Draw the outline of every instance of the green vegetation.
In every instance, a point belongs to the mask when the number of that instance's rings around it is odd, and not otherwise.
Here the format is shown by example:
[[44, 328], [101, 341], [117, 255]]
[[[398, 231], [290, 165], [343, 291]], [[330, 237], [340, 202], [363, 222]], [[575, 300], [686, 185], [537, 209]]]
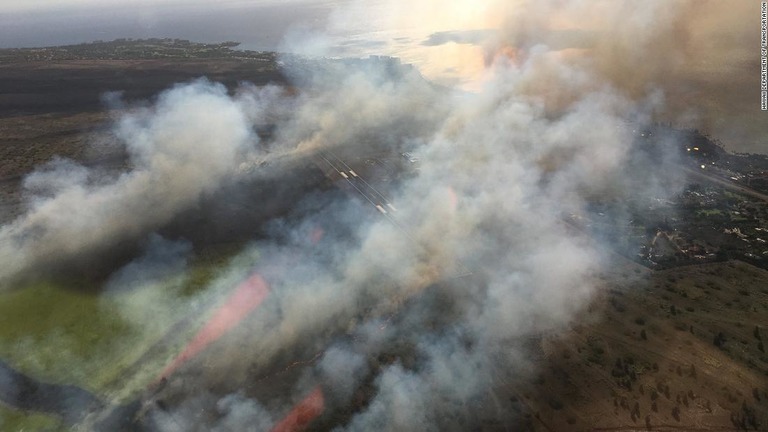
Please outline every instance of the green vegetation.
[[20, 48], [0, 49], [0, 63], [6, 63], [22, 61], [98, 60], [176, 59], [195, 59], [226, 58], [274, 63], [276, 59], [276, 54], [269, 52], [259, 52], [247, 50], [234, 50], [240, 43], [231, 41], [211, 44], [191, 42], [187, 40], [177, 39], [152, 39], [119, 39], [112, 41], [99, 41], [74, 45], [36, 48]]
[[35, 413], [28, 413], [12, 410], [0, 404], [0, 430], [7, 431], [43, 431], [58, 432], [67, 430], [58, 419], [51, 416], [43, 415]]
[[722, 216], [724, 215], [722, 210], [718, 209], [702, 209], [696, 211], [697, 216], [709, 217], [716, 216]]
[[601, 366], [605, 364], [604, 354], [606, 353], [601, 341], [595, 337], [589, 337], [587, 340], [587, 345], [589, 348], [589, 353], [587, 359], [587, 361]]
[[[94, 287], [49, 282], [39, 282], [0, 294], [0, 357], [21, 371], [45, 382], [75, 385], [100, 394], [118, 392], [117, 397], [125, 397], [146, 385], [195, 330], [200, 313], [180, 333], [175, 334], [148, 358], [142, 357], [167, 335], [172, 326], [186, 318], [191, 302], [199, 298], [226, 264], [230, 256], [228, 252], [198, 260], [186, 274], [128, 289], [101, 293]], [[125, 376], [127, 370], [132, 376]]]
[[743, 201], [748, 199], [748, 198], [740, 194], [734, 193], [730, 191], [726, 190], [721, 191], [725, 197], [730, 200], [734, 200], [732, 201], [737, 202]]
[[0, 295], [0, 356], [22, 371], [50, 381], [61, 383], [75, 383], [86, 388], [92, 388], [94, 374], [105, 366], [107, 362], [114, 363], [118, 354], [117, 345], [121, 340], [136, 338], [136, 333], [110, 302], [105, 302], [84, 290], [47, 283], [38, 283], [27, 287], [9, 292]]

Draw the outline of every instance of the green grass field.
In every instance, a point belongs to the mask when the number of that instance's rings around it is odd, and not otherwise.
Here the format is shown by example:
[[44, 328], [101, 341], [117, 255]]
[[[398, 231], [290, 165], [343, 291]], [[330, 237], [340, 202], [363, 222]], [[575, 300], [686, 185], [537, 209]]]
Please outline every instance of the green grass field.
[[27, 431], [34, 432], [44, 431], [49, 432], [62, 432], [67, 430], [58, 419], [52, 416], [34, 413], [27, 413], [9, 409], [0, 403], [0, 430], [11, 432]]
[[[195, 261], [185, 273], [113, 292], [102, 292], [96, 287], [78, 286], [50, 281], [38, 282], [0, 293], [0, 358], [22, 372], [44, 382], [75, 385], [113, 402], [133, 398], [152, 381], [170, 358], [179, 352], [205, 318], [205, 313], [199, 314], [177, 333], [168, 335], [172, 326], [184, 319], [194, 301], [213, 302], [228, 288], [228, 283], [218, 280], [226, 274], [231, 254], [217, 254]], [[0, 405], [0, 430], [59, 430], [59, 419], [41, 414], [20, 412]], [[163, 348], [147, 358], [146, 353], [157, 344]]]

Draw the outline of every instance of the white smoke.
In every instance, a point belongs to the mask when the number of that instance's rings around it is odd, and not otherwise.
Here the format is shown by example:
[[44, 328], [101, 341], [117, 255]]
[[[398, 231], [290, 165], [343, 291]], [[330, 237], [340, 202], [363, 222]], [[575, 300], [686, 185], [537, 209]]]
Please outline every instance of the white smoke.
[[[529, 372], [520, 340], [565, 326], [591, 298], [594, 287], [592, 275], [604, 265], [598, 244], [567, 225], [565, 215], [582, 212], [591, 196], [622, 198], [631, 188], [623, 181], [633, 134], [627, 119], [645, 115], [644, 109], [609, 86], [596, 86], [588, 77], [574, 90], [575, 100], [551, 113], [539, 99], [525, 92], [547, 52], [540, 52], [520, 65], [504, 62], [495, 67], [495, 77], [480, 94], [455, 93], [449, 97], [431, 90], [423, 80], [351, 72], [351, 77], [337, 71], [336, 79], [315, 83], [297, 102], [296, 116], [281, 124], [278, 146], [317, 150], [331, 146], [345, 153], [365, 154], [385, 142], [407, 141], [421, 157], [420, 170], [404, 182], [393, 196], [402, 230], [386, 219], [377, 219], [354, 204], [335, 202], [296, 224], [279, 224], [274, 234], [283, 241], [309, 223], [357, 225], [352, 240], [331, 236], [319, 251], [282, 265], [268, 301], [233, 339], [243, 338], [231, 351], [222, 349], [206, 361], [221, 362], [226, 373], [205, 374], [213, 382], [241, 381], [249, 370], [264, 368], [289, 351], [305, 361], [318, 351], [324, 353], [317, 367], [317, 379], [333, 393], [334, 403], [344, 404], [365, 380], [373, 379], [374, 395], [365, 407], [340, 428], [354, 430], [446, 430], [452, 412], [485, 395], [499, 374], [509, 370]], [[447, 312], [442, 325], [430, 328], [425, 322], [445, 312], [424, 299], [424, 290], [437, 282], [453, 312]], [[328, 335], [344, 332], [358, 318], [365, 322], [352, 333], [367, 343], [327, 345]], [[408, 347], [399, 362], [370, 369], [362, 360], [398, 351], [398, 339]], [[267, 256], [291, 256], [291, 248], [265, 243], [255, 246]], [[472, 270], [473, 277], [447, 282], [462, 266]], [[312, 384], [311, 374], [295, 389], [297, 394], [306, 393]], [[478, 421], [469, 408], [457, 415], [465, 422]], [[399, 314], [392, 324], [382, 324], [382, 316]], [[581, 73], [563, 64], [560, 75]], [[632, 183], [632, 194], [659, 193], [636, 189]], [[429, 112], [407, 111], [417, 104]], [[416, 302], [400, 311], [403, 302]]]
[[[117, 129], [131, 156], [132, 169], [111, 181], [95, 180], [85, 169], [60, 161], [29, 178], [30, 210], [25, 216], [0, 230], [5, 279], [60, 257], [99, 249], [121, 239], [146, 235], [229, 180], [244, 160], [254, 160], [252, 126], [276, 123], [274, 153], [288, 157], [330, 148], [352, 155], [407, 147], [421, 156], [420, 169], [393, 191], [399, 226], [352, 201], [330, 194], [297, 203], [296, 220], [276, 223], [272, 233], [252, 246], [275, 268], [270, 295], [258, 312], [208, 359], [221, 367], [191, 370], [177, 379], [196, 378], [208, 384], [238, 383], [295, 352], [305, 360], [320, 352], [318, 366], [295, 387], [297, 395], [307, 390], [314, 376], [324, 387], [336, 390], [339, 404], [348, 403], [356, 389], [368, 382], [374, 390], [366, 405], [338, 427], [342, 430], [464, 430], [478, 420], [468, 405], [483, 396], [505, 370], [528, 372], [519, 340], [565, 326], [590, 299], [595, 287], [591, 276], [605, 264], [600, 245], [564, 222], [568, 214], [582, 212], [592, 198], [620, 200], [628, 195], [659, 194], [658, 183], [645, 190], [625, 181], [633, 137], [628, 120], [648, 117], [655, 89], [637, 96], [617, 81], [606, 80], [601, 68], [570, 61], [535, 39], [541, 30], [535, 24], [506, 34], [513, 43], [525, 42], [525, 56], [492, 60], [481, 91], [473, 94], [434, 87], [416, 74], [387, 64], [352, 66], [348, 63], [308, 63], [295, 75], [304, 79], [301, 93], [293, 98], [275, 89], [241, 88], [236, 98], [230, 98], [223, 87], [200, 81], [164, 92], [155, 107], [126, 116]], [[263, 407], [275, 408], [269, 401], [250, 399], [237, 392], [227, 397], [182, 394], [190, 388], [170, 383], [167, 393], [183, 400], [169, 411], [152, 410], [153, 422], [159, 430], [194, 430], [203, 420], [199, 407], [214, 404], [219, 410], [212, 427], [228, 430], [268, 427], [273, 421]], [[298, 255], [300, 231], [313, 224], [350, 227], [351, 235], [329, 232], [321, 250]], [[155, 264], [141, 261], [115, 276], [142, 273], [138, 269]], [[395, 352], [396, 360], [372, 366], [369, 359]], [[564, 2], [548, 2], [535, 10], [538, 16]], [[355, 341], [328, 342], [343, 333], [351, 334]], [[254, 263], [245, 259], [238, 272], [246, 275]], [[447, 281], [467, 268], [474, 276]], [[637, 6], [638, 11], [656, 15], [657, 7]], [[566, 2], [572, 9], [584, 2]]]
[[[374, 398], [341, 429], [358, 430], [463, 430], [460, 426], [450, 425], [447, 414], [486, 394], [501, 371], [518, 369], [524, 354], [518, 340], [565, 326], [590, 299], [595, 286], [592, 277], [604, 264], [599, 246], [564, 223], [567, 214], [583, 212], [590, 198], [621, 199], [630, 193], [650, 196], [668, 194], [652, 182], [643, 187], [625, 181], [633, 135], [630, 122], [649, 117], [650, 110], [658, 108], [656, 89], [640, 98], [602, 80], [600, 74], [578, 62], [565, 62], [543, 45], [532, 45], [521, 61], [497, 61], [480, 94], [454, 94], [450, 100], [424, 92], [412, 81], [403, 90], [385, 80], [383, 84], [367, 76], [343, 75], [327, 83], [302, 106], [295, 130], [310, 130], [312, 146], [337, 145], [363, 153], [368, 148], [353, 138], [368, 134], [375, 138], [424, 143], [415, 149], [422, 161], [418, 174], [404, 184], [394, 199], [409, 236], [405, 236], [385, 220], [361, 228], [360, 245], [340, 261], [341, 280], [325, 281], [323, 268], [311, 288], [278, 300], [288, 313], [282, 315], [282, 325], [290, 328], [292, 337], [277, 339], [289, 343], [316, 326], [354, 315], [359, 304], [385, 304], [396, 298], [420, 297], [420, 289], [444, 277], [461, 262], [474, 271], [482, 283], [456, 281], [470, 294], [451, 291], [457, 312], [447, 330], [429, 330], [416, 318], [441, 313], [426, 306], [408, 308], [389, 334], [409, 340], [417, 354], [416, 363], [406, 366], [396, 363], [376, 371]], [[318, 367], [322, 371], [345, 366], [345, 361], [392, 349], [392, 344], [382, 340], [378, 347], [330, 347]], [[420, 107], [440, 114], [434, 117], [417, 110], [406, 111], [421, 118], [412, 134], [400, 133], [404, 121], [397, 116], [415, 99]], [[347, 391], [349, 377], [337, 378], [326, 372], [329, 387]], [[476, 421], [471, 412], [464, 413], [465, 420]], [[382, 124], [392, 125], [379, 133]], [[335, 97], [331, 105], [324, 97]]]
[[203, 196], [216, 190], [233, 175], [246, 154], [251, 151], [256, 140], [240, 105], [227, 96], [225, 87], [204, 81], [177, 87], [162, 94], [154, 108], [139, 110], [123, 117], [116, 128], [116, 133], [125, 144], [130, 160], [130, 169], [113, 179], [93, 178], [90, 171], [71, 162], [55, 161], [28, 177], [25, 183], [28, 211], [23, 216], [0, 229], [0, 251], [4, 264], [0, 274], [0, 279], [5, 280], [34, 270], [36, 266], [108, 248], [121, 240], [140, 236], [171, 220], [176, 214], [194, 204]]

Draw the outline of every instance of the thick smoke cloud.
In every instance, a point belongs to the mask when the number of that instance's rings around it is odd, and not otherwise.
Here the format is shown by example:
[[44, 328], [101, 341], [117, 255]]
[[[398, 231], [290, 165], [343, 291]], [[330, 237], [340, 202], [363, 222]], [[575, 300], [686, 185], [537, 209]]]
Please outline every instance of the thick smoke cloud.
[[[464, 430], [480, 420], [471, 406], [504, 376], [531, 372], [521, 340], [565, 326], [589, 300], [594, 287], [593, 275], [605, 264], [600, 247], [565, 223], [566, 215], [583, 212], [590, 198], [617, 199], [632, 194], [664, 195], [665, 191], [652, 187], [646, 191], [626, 182], [633, 123], [646, 118], [658, 102], [635, 103], [626, 94], [575, 65], [559, 62], [544, 47], [532, 50], [522, 63], [501, 61], [493, 66], [492, 76], [479, 94], [441, 94], [417, 77], [392, 75], [385, 66], [373, 72], [331, 67], [310, 77], [306, 94], [294, 101], [294, 115], [280, 122], [277, 141], [285, 153], [333, 148], [341, 153], [365, 154], [381, 147], [406, 146], [421, 157], [420, 169], [393, 194], [404, 231], [386, 219], [375, 219], [349, 202], [329, 204], [298, 223], [278, 224], [273, 235], [283, 241], [255, 245], [269, 257], [291, 256], [297, 232], [308, 224], [332, 225], [339, 220], [356, 227], [351, 238], [328, 236], [321, 252], [307, 254], [299, 261], [273, 263], [279, 268], [269, 301], [238, 335], [238, 349], [216, 352], [227, 373], [206, 372], [208, 383], [243, 380], [248, 369], [266, 368], [287, 354], [304, 361], [320, 353], [320, 360], [297, 385], [294, 394], [307, 394], [318, 381], [330, 391], [331, 405], [344, 406], [361, 385], [371, 386], [372, 398], [340, 428], [344, 430]], [[532, 89], [545, 89], [543, 79], [570, 83], [569, 97], [554, 107]], [[400, 360], [372, 367], [365, 362], [394, 353]], [[353, 340], [328, 344], [329, 335], [347, 332]], [[441, 302], [424, 301], [429, 290], [440, 290]], [[449, 281], [468, 267], [474, 275]], [[192, 368], [178, 383], [198, 373]], [[172, 381], [169, 394], [180, 388]]]
[[[312, 131], [310, 142], [366, 151], [366, 147], [354, 138], [364, 134], [386, 141], [395, 136], [415, 144], [422, 161], [418, 174], [404, 184], [394, 199], [410, 234], [407, 238], [386, 220], [361, 228], [359, 246], [336, 261], [341, 274], [328, 279], [325, 267], [313, 269], [313, 288], [277, 300], [291, 312], [281, 317], [293, 332], [314, 327], [354, 316], [360, 304], [375, 304], [422, 295], [418, 293], [462, 264], [473, 270], [479, 283], [471, 278], [454, 282], [461, 287], [448, 294], [455, 316], [439, 331], [424, 325], [425, 317], [442, 314], [429, 304], [407, 308], [391, 329], [362, 325], [357, 338], [378, 340], [377, 344], [343, 344], [328, 348], [318, 366], [329, 387], [342, 394], [348, 392], [350, 377], [334, 378], [332, 364], [364, 370], [344, 362], [393, 351], [393, 340], [407, 341], [415, 351], [416, 363], [384, 365], [374, 373], [374, 396], [364, 409], [352, 416], [343, 430], [464, 430], [466, 423], [451, 423], [456, 407], [466, 407], [489, 390], [504, 371], [528, 372], [519, 340], [564, 326], [589, 299], [594, 287], [593, 275], [604, 264], [600, 249], [564, 224], [565, 215], [582, 212], [590, 197], [619, 198], [631, 192], [638, 195], [662, 196], [675, 190], [650, 182], [645, 190], [626, 182], [634, 126], [648, 120], [663, 103], [648, 74], [643, 93], [620, 81], [606, 81], [604, 71], [582, 61], [570, 61], [543, 45], [531, 44], [523, 57], [498, 58], [492, 62], [484, 88], [477, 94], [423, 100], [420, 105], [437, 109], [440, 116], [420, 119], [414, 133], [403, 136], [391, 128], [377, 136], [381, 122], [402, 125], [396, 114], [379, 107], [402, 107], [402, 95], [389, 99], [392, 84], [365, 77], [342, 75], [334, 80], [325, 80], [295, 122]], [[650, 17], [657, 13], [659, 5], [638, 7]], [[478, 420], [469, 408], [458, 416], [469, 422]], [[333, 104], [322, 104], [324, 91], [337, 96]], [[376, 116], [355, 115], [376, 107]], [[333, 121], [340, 113], [353, 122]], [[533, 40], [538, 32], [534, 28], [526, 35]], [[411, 88], [404, 94], [426, 95]], [[336, 301], [313, 301], [335, 297]], [[316, 316], [319, 309], [328, 315]]]
[[203, 196], [216, 190], [233, 175], [248, 153], [253, 151], [255, 140], [246, 117], [238, 104], [229, 98], [224, 87], [203, 81], [181, 86], [162, 94], [154, 108], [136, 111], [122, 118], [116, 128], [116, 134], [125, 144], [130, 160], [129, 170], [111, 179], [98, 178], [95, 173], [71, 162], [55, 161], [25, 179], [28, 211], [24, 216], [0, 229], [0, 254], [4, 262], [0, 278], [5, 280], [34, 271], [35, 267], [82, 254], [90, 254], [111, 246], [122, 240], [138, 237], [171, 220], [176, 214], [197, 202]]
[[653, 0], [640, 5], [632, 1], [556, 0], [534, 1], [529, 0], [485, 1], [458, 0], [448, 3], [435, 0], [423, 0], [416, 3], [405, 0], [357, 0], [333, 15], [329, 26], [332, 33], [357, 35], [365, 29], [387, 44], [379, 50], [417, 64], [430, 79], [445, 83], [458, 83], [476, 90], [484, 79], [487, 65], [502, 55], [523, 60], [536, 46], [544, 46], [561, 62], [577, 63], [592, 74], [637, 98], [649, 92], [648, 83], [663, 90], [669, 98], [658, 118], [664, 121], [700, 129], [720, 138], [729, 149], [760, 151], [767, 126], [759, 120], [759, 103], [755, 89], [759, 87], [759, 57], [756, 53], [755, 28], [759, 28], [759, 4], [746, 0], [727, 2], [712, 0]]
[[155, 234], [150, 236], [143, 256], [123, 267], [114, 273], [107, 284], [107, 290], [115, 291], [128, 290], [142, 286], [157, 280], [161, 280], [181, 273], [186, 269], [188, 258], [192, 248], [188, 242], [171, 242]]
[[[647, 121], [664, 100], [651, 81], [664, 71], [643, 73], [638, 84], [613, 76], [612, 49], [597, 47], [591, 60], [573, 59], [536, 41], [547, 29], [545, 15], [586, 17], [593, 3], [553, 1], [510, 6], [498, 40], [487, 46], [489, 57], [481, 89], [476, 94], [436, 88], [411, 69], [386, 61], [313, 63], [284, 59], [303, 91], [292, 97], [272, 88], [242, 87], [234, 99], [221, 87], [203, 81], [181, 86], [164, 93], [153, 108], [132, 113], [120, 121], [117, 129], [131, 157], [132, 169], [107, 181], [69, 162], [55, 162], [27, 179], [31, 205], [27, 215], [0, 230], [6, 264], [0, 277], [9, 278], [66, 255], [96, 251], [124, 238], [144, 237], [239, 173], [260, 171], [264, 162], [272, 164], [331, 148], [339, 153], [360, 155], [405, 149], [420, 155], [420, 167], [391, 192], [397, 209], [397, 225], [350, 199], [331, 193], [308, 196], [296, 203], [294, 214], [275, 223], [210, 286], [217, 293], [259, 270], [272, 285], [265, 304], [206, 359], [220, 367], [182, 370], [157, 397], [180, 402], [166, 410], [149, 408], [146, 416], [157, 430], [226, 430], [265, 429], [299, 397], [318, 385], [330, 390], [329, 409], [347, 406], [362, 385], [370, 389], [370, 399], [339, 426], [339, 430], [468, 430], [480, 420], [473, 405], [509, 374], [530, 374], [523, 341], [566, 325], [588, 303], [595, 288], [594, 276], [606, 263], [602, 246], [567, 224], [567, 215], [582, 213], [592, 198], [620, 200], [628, 194], [658, 196], [675, 191], [657, 182], [640, 185], [625, 180], [632, 168], [633, 125]], [[117, 272], [111, 281], [114, 288], [142, 280], [136, 275], [165, 276], [163, 268], [183, 272], [186, 246], [155, 239], [144, 257]], [[261, 372], [265, 374], [297, 359], [309, 364], [290, 397], [219, 391]], [[669, 6], [621, 2], [620, 8], [633, 12], [635, 30], [651, 23], [672, 30]], [[255, 153], [252, 126], [277, 125], [269, 154]], [[315, 249], [304, 240], [315, 225], [326, 232]], [[209, 425], [199, 407], [212, 406], [218, 411]], [[615, 32], [603, 28], [596, 40], [611, 40]], [[199, 388], [216, 388], [219, 392], [201, 393]], [[650, 40], [633, 49], [653, 46]]]
[[[558, 63], [571, 63], [588, 72], [600, 82], [608, 83], [633, 99], [638, 100], [657, 90], [664, 91], [666, 102], [655, 115], [656, 119], [687, 127], [698, 128], [722, 139], [725, 144], [735, 149], [759, 149], [766, 128], [755, 117], [758, 113], [754, 92], [757, 80], [753, 72], [758, 66], [752, 27], [745, 23], [756, 23], [757, 5], [747, 1], [730, 2], [682, 0], [644, 2], [642, 7], [631, 1], [521, 1], [498, 4], [493, 8], [503, 20], [496, 37], [489, 37], [482, 45], [485, 62], [490, 63], [503, 56], [522, 62], [531, 51], [544, 46], [558, 57]], [[551, 93], [569, 95], [568, 87], [556, 84], [557, 90], [550, 89]]]
[[484, 280], [480, 289], [468, 281], [457, 281], [472, 295], [455, 299], [461, 311], [448, 334], [434, 333], [407, 322], [397, 329], [398, 336], [410, 335], [421, 360], [407, 370], [397, 363], [383, 369], [376, 379], [377, 394], [366, 410], [355, 416], [349, 424], [349, 430], [450, 430], [444, 418], [456, 406], [464, 406], [491, 388], [496, 371], [491, 365], [514, 367], [507, 352], [515, 348], [508, 341], [564, 325], [587, 300], [592, 289], [591, 273], [600, 267], [599, 253], [584, 239], [572, 234], [562, 221], [565, 214], [583, 211], [584, 197], [609, 192], [617, 183], [631, 137], [623, 118], [632, 109], [624, 99], [610, 92], [587, 93], [570, 106], [566, 114], [550, 120], [541, 105], [518, 92], [531, 70], [500, 68], [498, 81], [488, 84], [489, 91], [478, 96], [460, 97], [450, 115], [440, 124], [427, 144], [419, 150], [423, 162], [418, 176], [404, 186], [396, 201], [420, 250], [409, 256], [407, 244], [393, 250], [391, 238], [398, 234], [384, 224], [372, 227], [361, 248], [347, 267], [363, 273], [377, 267], [399, 269], [392, 274], [402, 291], [390, 295], [408, 296], [407, 287], [431, 283], [462, 262]]

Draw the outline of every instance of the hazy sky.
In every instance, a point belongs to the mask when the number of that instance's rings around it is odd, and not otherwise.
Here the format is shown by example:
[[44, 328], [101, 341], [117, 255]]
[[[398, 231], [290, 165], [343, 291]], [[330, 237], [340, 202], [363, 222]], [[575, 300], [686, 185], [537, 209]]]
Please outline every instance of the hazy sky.
[[[119, 6], [180, 6], [211, 5], [213, 2], [209, 0], [7, 0], [3, 2], [3, 9], [7, 11], [34, 11], [56, 9], [92, 8], [96, 7], [101, 8]], [[269, 3], [280, 4], [286, 4], [300, 2], [308, 2], [301, 0], [223, 0], [216, 2], [217, 6], [223, 6], [235, 4], [243, 5], [250, 4], [265, 4]], [[310, 2], [319, 3], [325, 2], [323, 0], [309, 0]]]
[[321, 22], [332, 8], [331, 2], [314, 0], [273, 1], [269, 0], [211, 2], [199, 0], [171, 0], [159, 1], [137, 0], [66, 0], [62, 1], [48, 0], [25, 1], [11, 0], [0, 5], [0, 47], [21, 47], [69, 44], [97, 40], [109, 40], [122, 37], [138, 38], [161, 37], [181, 38], [207, 42], [237, 40], [254, 49], [274, 49], [288, 28], [297, 24], [308, 25]]
[[[688, 125], [715, 132], [730, 148], [762, 150], [768, 126], [759, 108], [759, 38], [759, 2], [750, 0], [714, 1], [671, 0], [659, 2], [652, 17], [641, 16], [630, 1], [497, 0], [222, 0], [0, 0], [0, 47], [26, 47], [59, 45], [120, 38], [181, 38], [200, 42], [239, 41], [244, 49], [288, 51], [333, 56], [393, 55], [417, 66], [426, 77], [447, 84], [478, 83], [489, 63], [488, 39], [494, 39], [494, 30], [503, 29], [503, 36], [513, 37], [508, 47], [525, 51], [538, 43], [560, 51], [581, 47], [589, 34], [598, 66], [612, 79], [634, 91], [657, 85], [664, 90], [676, 122], [691, 118]], [[621, 28], [634, 28], [634, 33], [621, 32]], [[645, 41], [643, 50], [633, 40]], [[553, 5], [549, 13], [539, 13]]]

